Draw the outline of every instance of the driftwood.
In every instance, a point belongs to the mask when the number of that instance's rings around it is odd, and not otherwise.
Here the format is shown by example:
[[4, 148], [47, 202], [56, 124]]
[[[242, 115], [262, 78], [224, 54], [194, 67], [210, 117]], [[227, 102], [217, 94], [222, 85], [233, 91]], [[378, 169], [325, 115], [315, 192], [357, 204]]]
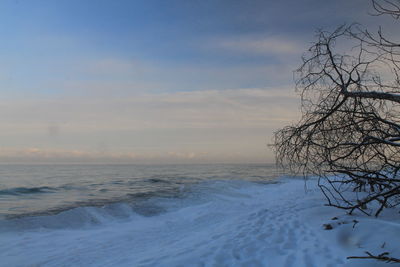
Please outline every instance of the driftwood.
[[390, 263], [400, 263], [400, 259], [387, 256], [390, 254], [387, 252], [385, 252], [378, 255], [374, 255], [369, 252], [364, 252], [368, 255], [366, 256], [350, 256], [346, 258], [349, 259], [373, 259]]

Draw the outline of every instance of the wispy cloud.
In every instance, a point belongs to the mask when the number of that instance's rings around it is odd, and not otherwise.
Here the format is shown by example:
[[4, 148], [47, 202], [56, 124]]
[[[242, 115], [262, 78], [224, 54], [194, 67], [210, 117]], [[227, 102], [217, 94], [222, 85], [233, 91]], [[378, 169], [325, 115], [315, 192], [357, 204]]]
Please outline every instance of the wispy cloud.
[[152, 94], [144, 94], [129, 98], [111, 97], [106, 99], [101, 97], [91, 98], [24, 99], [12, 100], [0, 107], [0, 117], [3, 122], [0, 126], [0, 138], [3, 143], [3, 157], [7, 154], [8, 148], [16, 148], [22, 158], [63, 159], [77, 158], [102, 159], [116, 159], [132, 161], [146, 161], [190, 160], [205, 161], [209, 160], [232, 161], [236, 158], [251, 158], [251, 161], [261, 161], [268, 157], [266, 146], [273, 130], [295, 119], [297, 115], [297, 98], [291, 89], [282, 88], [280, 89], [262, 89], [216, 90]]
[[[241, 152], [230, 153], [181, 151], [170, 151], [164, 152], [151, 151], [138, 153], [130, 152], [107, 152], [107, 153], [95, 151], [75, 150], [44, 148], [31, 147], [31, 148], [20, 149], [0, 148], [0, 157], [1, 163], [128, 163], [132, 164], [177, 163], [214, 163], [219, 162], [242, 163], [246, 156], [243, 156]], [[254, 157], [249, 157], [247, 154], [247, 158], [254, 161]], [[266, 159], [258, 159], [259, 162], [263, 162]]]
[[263, 37], [257, 36], [237, 35], [237, 36], [213, 39], [206, 42], [206, 46], [211, 48], [212, 47], [216, 49], [227, 50], [234, 52], [239, 52], [241, 53], [254, 54], [276, 56], [290, 56], [297, 55], [297, 56], [303, 52], [306, 44], [300, 40], [293, 39], [286, 37]]

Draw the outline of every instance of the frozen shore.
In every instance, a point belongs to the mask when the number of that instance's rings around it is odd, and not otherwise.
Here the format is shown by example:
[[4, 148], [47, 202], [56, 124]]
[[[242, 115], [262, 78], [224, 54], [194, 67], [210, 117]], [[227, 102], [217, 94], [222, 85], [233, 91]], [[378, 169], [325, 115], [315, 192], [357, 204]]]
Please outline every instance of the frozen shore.
[[[387, 210], [378, 219], [358, 214], [352, 216], [346, 215], [344, 211], [324, 206], [325, 200], [316, 185], [315, 181], [308, 181], [306, 189], [303, 180], [286, 178], [275, 184], [266, 184], [230, 181], [216, 182], [200, 185], [187, 198], [181, 199], [158, 200], [159, 207], [163, 207], [164, 212], [145, 216], [133, 212], [128, 216], [112, 216], [98, 208], [84, 208], [66, 215], [50, 216], [39, 218], [44, 222], [49, 219], [53, 224], [40, 224], [40, 220], [28, 227], [29, 221], [15, 220], [10, 224], [0, 225], [0, 266], [274, 266], [316, 266], [387, 266], [387, 263], [361, 259], [346, 259], [347, 256], [363, 256], [365, 251], [377, 254], [388, 251], [392, 257], [400, 257], [400, 215], [397, 210]], [[74, 228], [68, 220], [83, 219], [74, 216], [85, 216], [87, 222]], [[322, 224], [329, 224], [334, 228], [326, 231]], [[58, 219], [64, 222], [54, 223]], [[354, 220], [359, 221], [354, 226]]]

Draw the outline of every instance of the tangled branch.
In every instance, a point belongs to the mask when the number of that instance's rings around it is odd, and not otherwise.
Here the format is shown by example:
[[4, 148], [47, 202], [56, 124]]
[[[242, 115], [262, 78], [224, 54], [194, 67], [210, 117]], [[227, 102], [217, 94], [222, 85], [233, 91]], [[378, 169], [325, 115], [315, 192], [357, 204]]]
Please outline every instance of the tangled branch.
[[[355, 24], [348, 26], [344, 25], [331, 32], [320, 31], [317, 35], [317, 41], [303, 57], [303, 64], [296, 72], [296, 87], [301, 96], [302, 106], [302, 119], [298, 124], [286, 127], [275, 133], [275, 150], [278, 163], [288, 167], [293, 171], [308, 174], [315, 174], [321, 177], [319, 184], [328, 201], [329, 205], [348, 210], [351, 214], [355, 210], [370, 214], [365, 208], [371, 202], [377, 203], [374, 213], [377, 217], [385, 207], [392, 207], [400, 204], [400, 78], [400, 46], [383, 38], [382, 34], [373, 35], [359, 25]], [[355, 198], [349, 196], [348, 191], [365, 192], [357, 194]]]
[[389, 263], [400, 263], [400, 259], [387, 256], [390, 254], [387, 252], [385, 252], [378, 255], [374, 255], [369, 252], [364, 252], [368, 255], [366, 256], [350, 256], [346, 258], [349, 259], [373, 259], [386, 262]]

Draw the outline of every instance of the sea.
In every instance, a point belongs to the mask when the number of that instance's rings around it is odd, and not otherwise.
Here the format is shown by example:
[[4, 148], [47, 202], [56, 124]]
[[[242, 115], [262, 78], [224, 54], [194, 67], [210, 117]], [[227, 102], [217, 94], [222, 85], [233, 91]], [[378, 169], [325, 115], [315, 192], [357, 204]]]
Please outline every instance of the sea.
[[[318, 177], [309, 177], [307, 181], [301, 176], [291, 176], [271, 165], [263, 164], [218, 164], [212, 165], [166, 165], [150, 166], [126, 165], [0, 165], [0, 205], [2, 217], [0, 221], [0, 267], [19, 266], [32, 266], [51, 267], [68, 266], [103, 267], [225, 266], [245, 267], [250, 266], [380, 266], [374, 261], [350, 260], [346, 257], [353, 255], [363, 255], [364, 251], [382, 251], [382, 246], [393, 255], [399, 255], [399, 235], [398, 210], [394, 209], [389, 215], [376, 221], [359, 214], [347, 215], [342, 211], [324, 205], [326, 201], [318, 186]], [[327, 223], [334, 228], [330, 231], [324, 230]]]
[[[94, 164], [88, 165], [80, 164], [36, 165], [0, 165], [0, 221], [9, 220], [18, 218], [55, 215], [67, 211], [79, 208], [95, 208], [100, 209], [112, 216], [128, 216], [133, 212], [146, 216], [150, 216], [164, 212], [172, 208], [177, 208], [184, 203], [189, 206], [191, 201], [198, 201], [217, 188], [222, 188], [234, 185], [239, 187], [241, 182], [260, 183], [268, 183], [275, 182], [281, 176], [286, 173], [272, 164], [228, 164], [164, 165], [102, 165]], [[169, 202], [169, 206], [164, 204]]]

